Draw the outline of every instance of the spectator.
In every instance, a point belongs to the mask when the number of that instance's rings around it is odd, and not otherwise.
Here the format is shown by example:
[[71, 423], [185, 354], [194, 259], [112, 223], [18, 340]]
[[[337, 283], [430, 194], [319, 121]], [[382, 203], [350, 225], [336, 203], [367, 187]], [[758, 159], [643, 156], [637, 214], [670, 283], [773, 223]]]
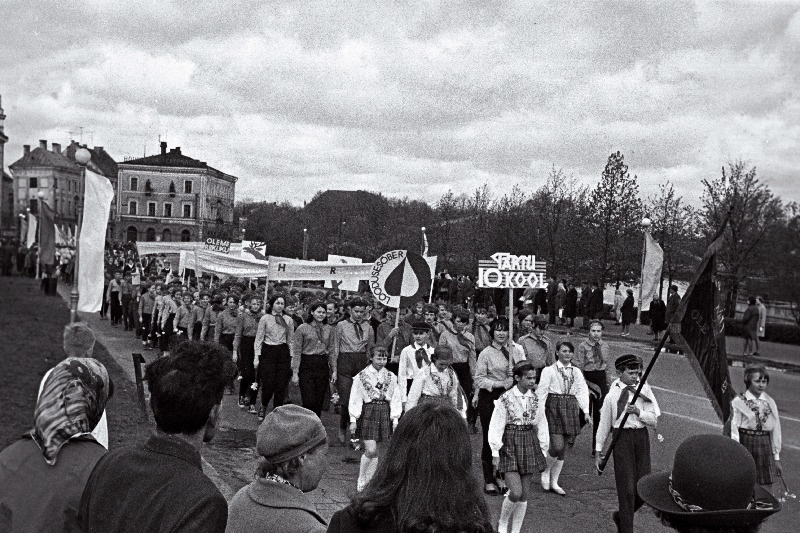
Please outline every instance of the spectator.
[[767, 311], [765, 306], [763, 303], [763, 299], [760, 295], [756, 297], [756, 302], [758, 309], [759, 315], [757, 335], [759, 339], [763, 339], [765, 336], [765, 328], [767, 315]]
[[103, 414], [106, 403], [113, 393], [113, 385], [104, 366], [94, 359], [69, 357], [54, 367], [44, 381], [42, 391], [36, 403], [33, 429], [21, 439], [0, 452], [0, 531], [9, 533], [35, 531], [78, 531], [78, 511], [81, 495], [92, 470], [106, 451], [90, 432], [95, 429]]
[[217, 344], [188, 341], [178, 345], [171, 356], [160, 358], [146, 367], [146, 376], [151, 396], [150, 403], [157, 431], [144, 443], [108, 453], [100, 460], [89, 479], [81, 500], [80, 521], [84, 533], [141, 532], [224, 532], [227, 518], [227, 503], [213, 482], [203, 473], [199, 448], [215, 436], [224, 389], [234, 374], [229, 352]]
[[750, 297], [748, 303], [749, 304], [743, 315], [742, 323], [744, 336], [744, 347], [743, 351], [745, 356], [759, 356], [760, 344], [758, 334], [759, 311], [756, 302], [756, 298]]
[[657, 292], [653, 297], [649, 310], [649, 316], [654, 337], [654, 341], [658, 342], [659, 336], [666, 328], [666, 305]]
[[569, 282], [565, 304], [565, 315], [568, 320], [569, 318], [568, 328], [574, 328], [574, 321], [577, 315], [578, 307], [578, 292], [573, 282]]
[[652, 507], [663, 524], [679, 532], [704, 533], [722, 532], [731, 533], [755, 533], [766, 518], [780, 509], [780, 504], [767, 490], [756, 484], [756, 465], [751, 455], [743, 446], [722, 435], [695, 435], [685, 439], [677, 449], [671, 471], [649, 474], [638, 482], [638, 493], [645, 503]]
[[630, 332], [628, 327], [636, 321], [636, 314], [635, 303], [632, 289], [628, 288], [626, 291], [627, 295], [621, 307], [622, 332], [621, 336], [628, 336]]
[[328, 463], [326, 455], [328, 447], [326, 430], [320, 420], [312, 411], [296, 405], [284, 405], [275, 409], [267, 416], [258, 429], [256, 450], [262, 459], [257, 469], [255, 480], [238, 491], [231, 501], [226, 531], [248, 533], [320, 533], [326, 531], [326, 523], [316, 510], [315, 505], [303, 494], [315, 490], [327, 469]]
[[411, 410], [403, 417], [390, 444], [386, 458], [380, 465], [372, 481], [363, 492], [357, 494], [348, 507], [334, 514], [328, 529], [328, 533], [383, 532], [440, 531], [474, 533], [491, 532], [490, 514], [473, 474], [471, 446], [459, 446], [452, 443], [469, 443], [470, 439], [466, 423], [454, 408], [437, 403], [423, 403]]
[[603, 291], [599, 286], [599, 282], [593, 282], [588, 302], [590, 315], [591, 319], [600, 320], [603, 318], [604, 310]]

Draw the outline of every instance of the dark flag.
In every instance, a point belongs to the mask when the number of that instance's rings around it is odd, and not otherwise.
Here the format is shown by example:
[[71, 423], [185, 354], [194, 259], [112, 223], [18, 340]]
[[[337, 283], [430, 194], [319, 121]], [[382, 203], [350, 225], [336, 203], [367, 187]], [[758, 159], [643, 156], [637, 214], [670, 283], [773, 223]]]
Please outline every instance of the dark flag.
[[727, 421], [730, 414], [730, 405], [733, 395], [728, 368], [724, 328], [724, 302], [722, 298], [716, 270], [716, 256], [723, 243], [723, 238], [720, 234], [708, 248], [671, 322], [671, 333], [679, 348], [688, 358], [717, 414], [723, 422]]
[[40, 201], [40, 207], [41, 213], [40, 218], [39, 241], [40, 246], [39, 255], [39, 260], [41, 265], [53, 265], [55, 258], [55, 249], [56, 233], [54, 219], [54, 212], [46, 202]]

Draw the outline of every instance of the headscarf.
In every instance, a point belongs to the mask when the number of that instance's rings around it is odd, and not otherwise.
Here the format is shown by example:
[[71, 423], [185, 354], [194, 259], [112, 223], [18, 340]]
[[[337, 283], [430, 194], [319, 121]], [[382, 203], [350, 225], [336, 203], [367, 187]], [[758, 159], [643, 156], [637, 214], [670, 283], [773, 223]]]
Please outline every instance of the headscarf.
[[56, 365], [46, 379], [35, 409], [34, 428], [30, 434], [41, 450], [48, 465], [55, 466], [57, 455], [62, 446], [72, 438], [91, 432], [101, 419], [110, 393], [110, 381], [106, 368], [96, 359], [70, 357]]

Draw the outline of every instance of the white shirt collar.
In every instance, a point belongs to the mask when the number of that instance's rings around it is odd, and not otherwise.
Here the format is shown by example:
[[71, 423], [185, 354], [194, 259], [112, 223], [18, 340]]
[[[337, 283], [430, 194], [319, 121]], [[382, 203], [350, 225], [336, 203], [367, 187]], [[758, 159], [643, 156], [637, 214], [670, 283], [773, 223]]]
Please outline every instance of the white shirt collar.
[[756, 397], [749, 389], [745, 391], [745, 398], [751, 400], [764, 400], [765, 398], [765, 394], [767, 393], [762, 393], [760, 397]]
[[524, 393], [520, 392], [519, 388], [517, 386], [513, 386], [511, 390], [512, 390], [512, 394], [517, 397], [530, 397], [534, 396], [535, 392], [531, 389], [530, 389]]
[[569, 366], [564, 365], [560, 360], [557, 360], [556, 363], [557, 367], [560, 368], [572, 368], [571, 362]]

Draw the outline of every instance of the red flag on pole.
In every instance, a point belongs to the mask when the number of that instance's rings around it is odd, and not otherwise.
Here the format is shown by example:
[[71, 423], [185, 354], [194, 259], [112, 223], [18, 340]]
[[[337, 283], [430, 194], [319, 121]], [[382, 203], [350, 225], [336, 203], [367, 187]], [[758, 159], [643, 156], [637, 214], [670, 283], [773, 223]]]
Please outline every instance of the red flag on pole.
[[46, 202], [42, 201], [40, 203], [41, 209], [39, 242], [40, 246], [39, 255], [41, 265], [53, 265], [55, 258], [56, 233], [54, 219], [54, 212]]

